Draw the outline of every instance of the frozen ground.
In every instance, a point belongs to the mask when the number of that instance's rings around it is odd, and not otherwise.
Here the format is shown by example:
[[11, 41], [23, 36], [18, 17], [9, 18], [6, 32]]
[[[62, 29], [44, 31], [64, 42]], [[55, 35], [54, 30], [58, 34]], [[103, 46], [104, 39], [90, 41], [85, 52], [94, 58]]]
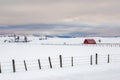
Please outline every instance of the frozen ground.
[[[0, 80], [120, 80], [120, 56], [120, 38], [107, 38], [97, 37], [93, 39], [95, 39], [97, 43], [99, 43], [98, 41], [100, 38], [101, 42], [100, 44], [107, 43], [111, 43], [107, 45], [106, 44], [102, 45], [84, 45], [82, 44], [85, 38], [67, 38], [69, 39], [63, 38], [50, 38], [46, 40], [40, 40], [37, 38], [29, 37], [29, 40], [33, 40], [31, 42], [27, 43], [4, 43], [4, 39], [5, 40], [10, 38], [1, 38], [0, 41], [0, 61], [2, 66], [1, 66], [3, 70], [12, 69], [11, 64], [11, 60], [14, 59], [19, 62], [19, 61], [26, 60], [46, 59], [48, 59], [48, 56], [50, 56], [53, 61], [52, 61], [54, 64], [54, 60], [59, 58], [57, 57], [60, 55], [61, 55], [66, 58], [66, 57], [70, 57], [72, 56], [77, 57], [82, 56], [80, 57], [84, 57], [89, 60], [91, 54], [92, 56], [93, 54], [93, 62], [95, 59], [95, 54], [98, 53], [99, 57], [99, 65], [95, 65], [95, 63], [94, 61], [92, 67], [89, 63], [82, 65], [77, 65], [73, 67], [68, 66], [61, 69], [62, 68], [44, 69], [40, 69], [42, 70], [37, 69], [29, 70], [26, 72], [24, 70], [18, 71], [15, 73], [12, 72], [12, 70], [7, 71], [9, 72], [4, 72], [4, 70], [2, 74], [0, 74]], [[106, 57], [109, 53], [110, 55], [110, 64], [107, 64], [107, 59]], [[11, 66], [9, 67], [4, 68], [5, 65]], [[90, 38], [92, 37], [87, 37]]]

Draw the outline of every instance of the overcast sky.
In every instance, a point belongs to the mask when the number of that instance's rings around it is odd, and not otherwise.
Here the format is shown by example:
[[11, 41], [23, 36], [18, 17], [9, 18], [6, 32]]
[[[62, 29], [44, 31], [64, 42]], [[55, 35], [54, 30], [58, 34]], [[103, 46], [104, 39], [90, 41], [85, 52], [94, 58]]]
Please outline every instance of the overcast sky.
[[[65, 32], [76, 32], [74, 31], [81, 32], [93, 32], [102, 34], [113, 35], [119, 35], [120, 33], [120, 0], [0, 0], [0, 32], [6, 31], [11, 32], [11, 31], [14, 32], [16, 31], [23, 32], [27, 31], [30, 32], [40, 31], [48, 33], [55, 33], [59, 31], [64, 33]], [[32, 24], [52, 24], [54, 25], [54, 29], [52, 25], [51, 28], [47, 26], [42, 26], [45, 27], [44, 30], [40, 28], [37, 28], [37, 31], [33, 26], [32, 30], [27, 26], [16, 28], [19, 26], [14, 26], [17, 25], [29, 25]], [[13, 28], [13, 31], [11, 26], [16, 27], [14, 30]], [[4, 27], [8, 27], [4, 29], [3, 31], [3, 27]], [[62, 25], [64, 24], [69, 24], [67, 25]], [[72, 26], [69, 25], [71, 24]], [[10, 28], [8, 28], [9, 27], [10, 25]]]

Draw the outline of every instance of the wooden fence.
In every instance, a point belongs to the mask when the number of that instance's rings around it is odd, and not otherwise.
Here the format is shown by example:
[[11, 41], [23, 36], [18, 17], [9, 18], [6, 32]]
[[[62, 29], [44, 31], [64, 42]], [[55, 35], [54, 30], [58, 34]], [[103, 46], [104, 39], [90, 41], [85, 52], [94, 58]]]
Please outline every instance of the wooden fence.
[[23, 69], [20, 71], [30, 71], [31, 69], [35, 70], [33, 69], [36, 68], [36, 70], [47, 69], [45, 68], [46, 66], [48, 70], [48, 68], [51, 69], [56, 68], [71, 67], [82, 65], [93, 65], [106, 64], [118, 62], [120, 62], [120, 54], [111, 54], [111, 55], [109, 54], [105, 55], [107, 54], [102, 55], [97, 53], [96, 54], [87, 56], [75, 56], [65, 57], [61, 55], [60, 54], [58, 58], [53, 58], [49, 56], [47, 60], [47, 58], [45, 59], [28, 60], [24, 60], [20, 61], [13, 59], [11, 61], [7, 62], [1, 62], [0, 65], [0, 73], [11, 72], [16, 72], [18, 71], [19, 73], [20, 69]]

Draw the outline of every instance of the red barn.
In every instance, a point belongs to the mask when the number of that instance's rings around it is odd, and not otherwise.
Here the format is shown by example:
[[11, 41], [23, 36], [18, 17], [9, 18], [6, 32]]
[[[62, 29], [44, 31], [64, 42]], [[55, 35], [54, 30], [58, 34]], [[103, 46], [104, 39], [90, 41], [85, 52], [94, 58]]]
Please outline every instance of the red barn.
[[96, 41], [93, 39], [85, 39], [84, 42], [84, 44], [96, 44]]

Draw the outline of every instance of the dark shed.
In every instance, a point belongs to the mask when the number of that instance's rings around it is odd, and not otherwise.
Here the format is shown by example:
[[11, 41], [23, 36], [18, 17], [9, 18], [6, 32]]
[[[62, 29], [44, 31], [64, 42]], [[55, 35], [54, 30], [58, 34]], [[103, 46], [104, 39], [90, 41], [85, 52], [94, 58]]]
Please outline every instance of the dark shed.
[[85, 39], [84, 42], [84, 44], [96, 44], [96, 41], [93, 39]]

